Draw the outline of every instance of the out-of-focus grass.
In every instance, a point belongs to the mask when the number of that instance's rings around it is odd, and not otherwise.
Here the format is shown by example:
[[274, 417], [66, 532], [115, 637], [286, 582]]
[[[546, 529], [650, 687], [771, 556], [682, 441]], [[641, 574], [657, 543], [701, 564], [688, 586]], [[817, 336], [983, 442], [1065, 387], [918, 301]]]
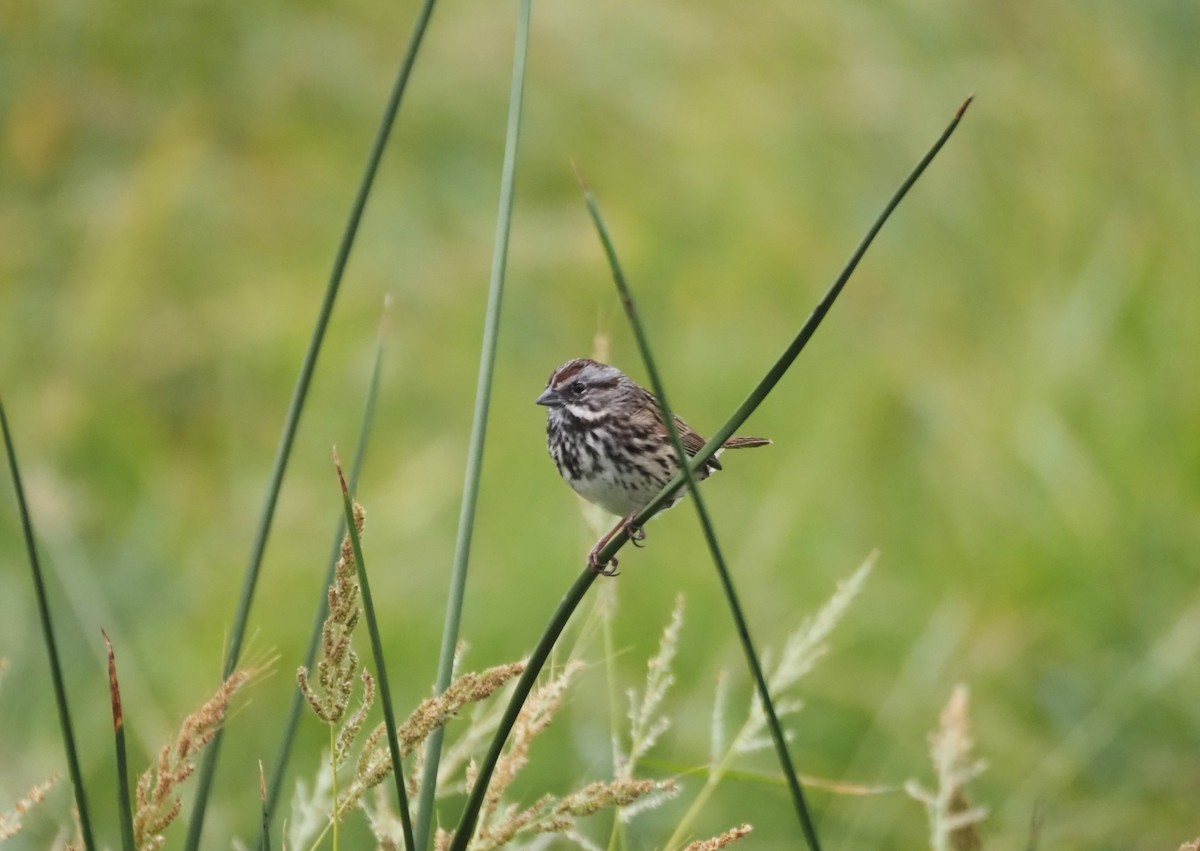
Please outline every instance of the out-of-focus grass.
[[[1194, 834], [1200, 629], [1196, 575], [1200, 538], [1200, 315], [1197, 298], [1200, 168], [1200, 10], [1182, 3], [758, 4], [739, 8], [616, 1], [536, 6], [508, 289], [464, 628], [479, 666], [514, 659], [528, 649], [589, 544], [573, 500], [544, 455], [542, 412], [531, 403], [551, 369], [610, 330], [614, 361], [637, 373], [637, 361], [568, 166], [575, 157], [599, 189], [680, 412], [701, 431], [721, 421], [795, 330], [891, 188], [968, 91], [979, 97], [959, 135], [890, 225], [795, 371], [748, 425], [776, 445], [735, 460], [707, 486], [723, 539], [764, 643], [780, 637], [874, 546], [884, 556], [819, 672], [793, 750], [803, 772], [887, 782], [924, 770], [924, 735], [956, 680], [972, 684], [974, 734], [992, 766], [974, 788], [995, 810], [983, 830], [1015, 843], [1040, 798], [1045, 840], [1162, 849]], [[64, 625], [63, 647], [89, 775], [101, 790], [111, 776], [101, 625], [118, 646], [134, 767], [214, 685], [255, 513], [306, 333], [414, 5], [126, 4], [122, 8], [23, 1], [0, 6], [0, 376]], [[396, 297], [393, 356], [362, 488], [374, 585], [403, 707], [423, 696], [432, 680], [465, 451], [495, 209], [514, 10], [505, 5], [439, 8], [336, 311], [262, 573], [253, 643], [298, 658], [338, 497], [326, 474], [329, 444], [352, 442], [383, 293]], [[623, 560], [618, 621], [623, 645], [649, 648], [680, 587], [690, 596], [680, 661], [682, 721], [664, 744], [664, 758], [684, 763], [704, 756], [708, 691], [719, 664], [738, 670], [736, 646], [688, 511], [652, 523], [648, 548]], [[14, 513], [1, 512], [0, 649], [13, 662], [0, 694], [0, 801], [12, 800], [60, 759]], [[258, 757], [270, 758], [291, 679], [263, 682], [231, 725], [212, 833], [254, 830]], [[814, 805], [827, 844], [920, 844], [922, 815], [905, 799], [815, 796]], [[702, 831], [747, 819], [760, 825], [755, 847], [793, 847], [789, 827], [768, 831], [786, 797], [731, 785]], [[586, 757], [546, 768], [546, 783], [602, 765], [607, 721], [582, 699], [563, 742]], [[99, 795], [100, 829], [116, 838], [111, 806]], [[45, 846], [47, 824], [14, 841]]]

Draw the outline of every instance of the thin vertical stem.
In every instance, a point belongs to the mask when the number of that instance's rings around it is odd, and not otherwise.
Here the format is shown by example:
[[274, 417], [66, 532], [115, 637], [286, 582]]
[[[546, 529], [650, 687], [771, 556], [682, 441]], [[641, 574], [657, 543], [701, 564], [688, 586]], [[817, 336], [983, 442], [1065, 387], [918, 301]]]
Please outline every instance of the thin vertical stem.
[[[518, 16], [512, 78], [501, 180], [499, 205], [478, 378], [466, 473], [434, 694], [441, 695], [450, 684], [456, 647], [458, 643], [490, 401], [513, 207], [516, 164], [519, 141], [531, 7], [531, 0], [521, 0]], [[418, 803], [416, 835], [420, 850], [428, 846], [444, 732], [440, 726], [430, 737], [426, 745]]]

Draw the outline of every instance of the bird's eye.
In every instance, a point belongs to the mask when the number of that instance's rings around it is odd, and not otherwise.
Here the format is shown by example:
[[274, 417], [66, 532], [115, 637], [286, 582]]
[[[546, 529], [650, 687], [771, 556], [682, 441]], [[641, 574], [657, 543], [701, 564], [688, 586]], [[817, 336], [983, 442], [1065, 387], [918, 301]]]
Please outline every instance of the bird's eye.
[[581, 396], [585, 390], [585, 386], [581, 381], [576, 381], [571, 384], [569, 388], [570, 393], [575, 396]]

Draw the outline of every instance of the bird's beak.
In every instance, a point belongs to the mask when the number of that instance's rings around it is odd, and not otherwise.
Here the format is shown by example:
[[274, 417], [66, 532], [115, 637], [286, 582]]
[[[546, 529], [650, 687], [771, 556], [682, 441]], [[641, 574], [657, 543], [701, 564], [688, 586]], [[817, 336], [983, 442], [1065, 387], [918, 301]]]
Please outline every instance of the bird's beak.
[[546, 406], [553, 406], [561, 403], [561, 398], [556, 391], [549, 387], [535, 400], [536, 404]]

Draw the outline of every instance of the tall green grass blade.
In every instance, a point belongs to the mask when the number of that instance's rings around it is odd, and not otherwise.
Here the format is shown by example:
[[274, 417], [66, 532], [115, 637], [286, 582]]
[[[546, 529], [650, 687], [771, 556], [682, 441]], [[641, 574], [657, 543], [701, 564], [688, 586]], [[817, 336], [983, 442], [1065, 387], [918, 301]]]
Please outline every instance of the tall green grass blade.
[[[374, 138], [367, 161], [339, 246], [324, 296], [294, 390], [272, 468], [268, 488], [231, 628], [223, 673], [226, 679], [235, 670], [247, 627], [248, 617], [283, 477], [308, 389], [331, 313], [370, 193], [381, 160], [436, 0], [424, 0]], [[185, 851], [198, 851], [207, 804], [211, 791], [224, 734], [224, 727], [218, 730], [205, 755], [198, 776], [198, 786], [185, 844]]]
[[34, 584], [40, 622], [49, 659], [57, 709], [85, 850], [94, 851], [95, 845], [69, 709], [58, 649], [34, 535], [31, 518], [26, 500], [13, 441], [3, 403], [0, 400], [0, 428], [3, 432], [5, 447]]
[[[375, 612], [359, 535], [354, 519], [354, 509], [340, 463], [335, 453], [335, 462], [342, 492], [346, 526], [350, 537], [357, 568], [363, 611], [368, 627], [376, 670], [376, 678], [381, 699], [397, 794], [397, 803], [406, 849], [412, 851], [415, 847], [406, 786], [406, 780], [400, 754], [395, 717], [390, 687], [387, 676], [380, 632]], [[336, 833], [337, 817], [335, 812], [334, 827]], [[334, 799], [335, 805], [337, 800], [335, 791]]]
[[687, 489], [692, 496], [702, 529], [728, 603], [743, 650], [766, 715], [770, 732], [805, 839], [811, 851], [820, 851], [818, 836], [796, 773], [761, 664], [750, 635], [747, 622], [705, 504], [700, 493], [666, 395], [666, 390], [652, 355], [649, 340], [594, 194], [581, 179], [586, 204], [604, 248], [617, 289], [629, 320], [683, 474]]
[[[531, 0], [521, 0], [518, 16], [497, 222], [468, 459], [439, 660], [435, 683], [435, 694], [441, 694], [450, 684], [455, 653], [458, 642], [490, 401], [513, 206], [516, 163], [519, 141], [531, 7]], [[428, 846], [444, 732], [440, 727], [430, 737], [426, 745], [419, 798], [416, 830], [421, 850]]]
[[[266, 812], [272, 821], [279, 805], [279, 799], [304, 703], [302, 694], [298, 687], [294, 690], [285, 722], [282, 739], [272, 768], [270, 781], [267, 786]], [[381, 375], [384, 333], [382, 327], [376, 345], [366, 400], [349, 477], [349, 486], [352, 492], [357, 491], [363, 460], [373, 422]], [[345, 523], [343, 515], [339, 514], [332, 543], [325, 580], [321, 587], [304, 663], [305, 669], [312, 670], [320, 644], [323, 624], [328, 612], [328, 588], [333, 582], [336, 563], [340, 554], [342, 540], [345, 534]]]
[[[948, 140], [971, 102], [969, 97], [959, 108], [953, 120], [892, 197], [856, 250], [848, 263], [788, 348], [743, 404], [687, 466], [693, 472], [717, 450], [749, 416], [789, 367], [821, 321], [885, 221]], [[478, 767], [478, 772], [449, 851], [465, 851], [474, 831], [487, 787], [508, 735], [549, 654], [566, 624], [597, 576], [586, 567], [561, 600], [518, 681], [509, 704], [498, 726], [488, 753]], [[634, 520], [635, 525], [644, 524], [684, 484], [682, 473], [661, 491]], [[622, 530], [599, 553], [601, 563], [609, 562], [628, 540], [628, 533]]]
[[106, 632], [101, 631], [107, 648], [108, 669], [115, 742], [118, 806], [123, 851], [136, 851], [135, 845], [127, 760], [127, 750], [122, 707], [113, 646]]

